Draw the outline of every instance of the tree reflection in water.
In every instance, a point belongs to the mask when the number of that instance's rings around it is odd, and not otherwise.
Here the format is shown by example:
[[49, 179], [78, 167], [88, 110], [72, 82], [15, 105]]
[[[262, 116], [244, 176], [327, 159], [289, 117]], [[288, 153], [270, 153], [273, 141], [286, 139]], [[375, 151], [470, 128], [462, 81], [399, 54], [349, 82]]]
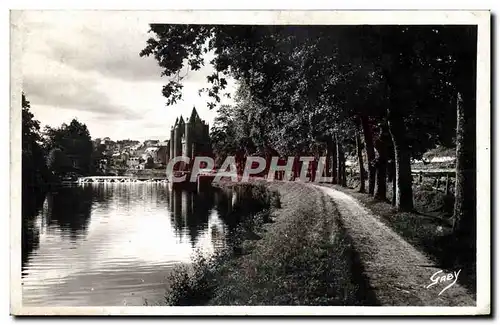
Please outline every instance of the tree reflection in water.
[[171, 219], [178, 237], [182, 240], [188, 236], [192, 247], [194, 247], [200, 232], [207, 228], [209, 217], [213, 204], [213, 197], [212, 193], [197, 193], [192, 191], [176, 189], [170, 189], [170, 208], [172, 212]]
[[225, 240], [237, 223], [237, 218], [232, 215], [232, 208], [233, 192], [228, 190], [212, 189], [200, 192], [177, 189], [172, 189], [156, 184], [129, 185], [111, 184], [91, 184], [83, 186], [62, 188], [45, 196], [45, 200], [40, 199], [38, 205], [33, 205], [22, 212], [32, 214], [28, 217], [23, 217], [22, 239], [23, 247], [22, 261], [24, 265], [32, 252], [39, 247], [40, 233], [46, 226], [54, 229], [64, 238], [69, 239], [71, 243], [75, 243], [86, 238], [92, 213], [98, 213], [104, 215], [118, 206], [124, 213], [132, 213], [137, 204], [165, 208], [165, 216], [170, 215], [170, 220], [177, 238], [182, 242], [189, 242], [194, 249], [201, 235], [207, 233], [214, 248], [225, 244]]
[[45, 195], [40, 195], [36, 197], [31, 197], [23, 202], [22, 211], [22, 226], [21, 237], [22, 247], [21, 246], [22, 263], [23, 267], [27, 261], [29, 256], [31, 252], [39, 247], [40, 237], [40, 229], [36, 225], [36, 217], [40, 212], [44, 203]]
[[22, 265], [24, 266], [28, 260], [31, 253], [39, 247], [40, 234], [42, 226], [56, 226], [61, 230], [61, 234], [74, 242], [80, 237], [84, 236], [90, 219], [92, 203], [92, 188], [84, 187], [65, 187], [52, 192], [48, 192], [45, 196], [32, 201], [23, 206], [22, 225]]
[[76, 242], [77, 238], [82, 238], [86, 235], [86, 231], [90, 220], [92, 206], [93, 190], [91, 187], [84, 186], [86, 187], [72, 187], [62, 189], [54, 193], [47, 194], [48, 214], [47, 216], [49, 225], [57, 225], [61, 230], [63, 235], [68, 236], [72, 242]]

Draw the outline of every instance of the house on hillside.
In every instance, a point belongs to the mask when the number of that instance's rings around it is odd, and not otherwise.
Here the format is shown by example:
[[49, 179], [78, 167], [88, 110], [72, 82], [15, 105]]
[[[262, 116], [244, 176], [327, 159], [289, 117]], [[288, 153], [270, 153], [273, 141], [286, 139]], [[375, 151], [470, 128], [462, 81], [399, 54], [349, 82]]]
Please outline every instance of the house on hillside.
[[147, 147], [152, 147], [158, 144], [159, 142], [159, 140], [148, 140], [144, 141], [144, 146]]
[[105, 146], [105, 150], [108, 151], [114, 150], [115, 146], [115, 142], [109, 139], [111, 138], [108, 137], [106, 137], [101, 140], [101, 145], [103, 145]]
[[160, 142], [155, 146], [158, 148], [157, 155], [155, 162], [164, 165], [168, 164], [170, 157], [169, 153], [170, 149], [170, 141], [166, 140], [168, 141]]
[[141, 163], [141, 158], [139, 157], [130, 157], [127, 161], [127, 167], [130, 169], [138, 169], [141, 167], [139, 167]]
[[155, 165], [159, 165], [163, 166], [167, 164], [168, 160], [168, 149], [169, 147], [167, 142], [167, 144], [161, 143], [153, 147], [149, 147], [145, 149], [144, 156], [146, 157], [146, 161], [148, 156], [153, 158]]

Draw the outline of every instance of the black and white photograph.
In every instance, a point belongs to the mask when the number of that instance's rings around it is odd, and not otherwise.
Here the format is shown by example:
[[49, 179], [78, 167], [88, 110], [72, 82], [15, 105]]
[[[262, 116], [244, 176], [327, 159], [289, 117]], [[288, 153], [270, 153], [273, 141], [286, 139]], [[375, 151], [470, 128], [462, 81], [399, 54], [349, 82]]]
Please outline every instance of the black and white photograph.
[[490, 11], [218, 11], [12, 10], [10, 23], [11, 35], [11, 186], [11, 259], [11, 315], [489, 315], [491, 311], [490, 111]]

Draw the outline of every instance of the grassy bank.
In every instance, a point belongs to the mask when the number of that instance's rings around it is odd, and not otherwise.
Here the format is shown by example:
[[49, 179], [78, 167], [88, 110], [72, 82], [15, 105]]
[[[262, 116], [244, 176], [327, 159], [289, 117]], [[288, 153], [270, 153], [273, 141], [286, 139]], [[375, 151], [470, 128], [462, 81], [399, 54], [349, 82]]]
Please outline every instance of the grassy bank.
[[[349, 238], [344, 231], [334, 204], [319, 193], [301, 184], [283, 183], [243, 185], [229, 184], [224, 185], [251, 194], [255, 197], [241, 206], [242, 211], [253, 211], [242, 218], [237, 228], [233, 249], [227, 250], [209, 258], [198, 257], [189, 268], [175, 272], [171, 279], [172, 285], [166, 297], [165, 303], [169, 305], [377, 305], [376, 301], [365, 281], [359, 259], [353, 249]], [[256, 202], [259, 209], [252, 208]]]

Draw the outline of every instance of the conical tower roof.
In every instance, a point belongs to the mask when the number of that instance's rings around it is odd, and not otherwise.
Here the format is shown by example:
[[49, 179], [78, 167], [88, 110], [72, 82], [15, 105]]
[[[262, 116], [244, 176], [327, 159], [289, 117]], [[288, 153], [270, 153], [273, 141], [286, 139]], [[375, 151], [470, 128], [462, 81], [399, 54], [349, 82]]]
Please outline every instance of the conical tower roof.
[[173, 129], [174, 128], [178, 125], [178, 119], [177, 117], [174, 123], [171, 128]]
[[189, 119], [190, 122], [199, 121], [200, 119], [200, 118], [197, 112], [195, 107], [193, 105], [193, 107], [190, 118]]

